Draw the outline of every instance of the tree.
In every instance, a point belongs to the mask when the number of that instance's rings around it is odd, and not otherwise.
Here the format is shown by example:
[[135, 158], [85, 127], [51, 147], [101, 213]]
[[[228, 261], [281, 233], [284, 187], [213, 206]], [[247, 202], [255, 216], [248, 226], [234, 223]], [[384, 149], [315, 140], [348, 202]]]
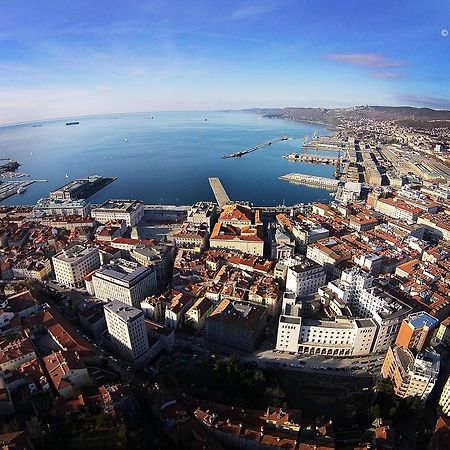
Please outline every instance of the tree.
[[386, 378], [379, 378], [375, 383], [373, 388], [374, 392], [385, 393], [389, 395], [393, 394], [393, 385], [390, 379]]

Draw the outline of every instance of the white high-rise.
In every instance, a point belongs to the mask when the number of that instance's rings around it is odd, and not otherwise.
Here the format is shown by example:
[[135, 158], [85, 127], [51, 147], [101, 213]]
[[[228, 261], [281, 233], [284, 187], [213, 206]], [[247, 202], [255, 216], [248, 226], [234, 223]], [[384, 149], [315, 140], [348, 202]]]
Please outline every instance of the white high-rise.
[[145, 361], [149, 348], [149, 344], [145, 324], [143, 312], [136, 308], [126, 305], [119, 301], [115, 300], [105, 304], [104, 308], [107, 326], [111, 342], [122, 356], [126, 359], [138, 364]]

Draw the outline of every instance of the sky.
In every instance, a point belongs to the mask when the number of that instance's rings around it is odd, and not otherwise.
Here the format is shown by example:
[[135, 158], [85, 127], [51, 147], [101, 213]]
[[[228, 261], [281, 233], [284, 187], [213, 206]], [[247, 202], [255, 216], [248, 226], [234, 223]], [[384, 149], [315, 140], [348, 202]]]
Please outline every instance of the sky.
[[67, 116], [141, 111], [239, 109], [251, 107], [280, 107], [291, 106], [342, 107], [365, 104], [425, 106], [440, 109], [450, 109], [450, 35], [450, 0], [238, 0], [89, 0], [0, 0], [0, 124]]

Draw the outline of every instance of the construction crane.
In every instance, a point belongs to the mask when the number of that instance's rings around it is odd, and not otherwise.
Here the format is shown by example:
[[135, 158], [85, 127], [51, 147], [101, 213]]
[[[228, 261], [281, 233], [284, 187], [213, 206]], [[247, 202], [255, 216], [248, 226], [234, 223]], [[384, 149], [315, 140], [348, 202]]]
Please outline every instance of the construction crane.
[[225, 155], [222, 158], [226, 159], [231, 158], [237, 158], [253, 152], [260, 149], [270, 146], [279, 142], [286, 141], [293, 138], [291, 138], [287, 136], [281, 136], [280, 138], [260, 144], [242, 151], [237, 152]]

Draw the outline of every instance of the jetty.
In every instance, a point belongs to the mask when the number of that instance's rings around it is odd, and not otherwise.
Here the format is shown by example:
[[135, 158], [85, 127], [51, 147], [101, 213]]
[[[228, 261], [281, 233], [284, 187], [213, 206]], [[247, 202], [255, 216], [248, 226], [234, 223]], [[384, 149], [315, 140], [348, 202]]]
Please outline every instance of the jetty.
[[208, 179], [210, 185], [212, 189], [218, 205], [221, 209], [224, 205], [230, 203], [230, 199], [225, 190], [219, 178], [215, 177], [211, 177]]
[[280, 177], [278, 177], [282, 180], [290, 182], [290, 183], [307, 185], [309, 186], [331, 190], [334, 190], [338, 188], [341, 182], [337, 180], [329, 178], [310, 175], [297, 173], [291, 173]]
[[263, 148], [270, 146], [279, 142], [286, 141], [290, 139], [293, 139], [286, 136], [281, 136], [280, 138], [263, 143], [238, 152], [233, 153], [225, 155], [222, 158], [226, 159], [231, 158], [237, 158], [256, 151]]

